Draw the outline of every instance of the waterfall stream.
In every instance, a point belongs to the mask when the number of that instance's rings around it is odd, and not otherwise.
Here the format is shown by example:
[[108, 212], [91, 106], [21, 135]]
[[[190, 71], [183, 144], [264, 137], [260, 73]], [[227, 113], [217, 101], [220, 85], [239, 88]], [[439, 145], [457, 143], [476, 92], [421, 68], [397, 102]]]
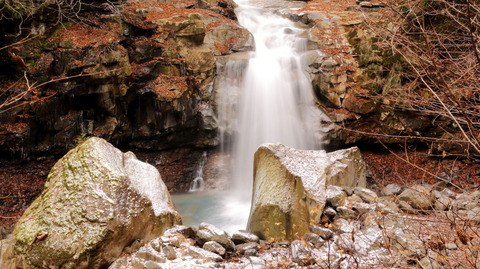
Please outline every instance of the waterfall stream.
[[[226, 230], [245, 229], [248, 218], [252, 190], [253, 172], [253, 156], [256, 149], [263, 143], [281, 143], [288, 146], [301, 149], [315, 149], [320, 110], [315, 107], [312, 87], [303, 59], [308, 50], [305, 35], [306, 29], [279, 14], [281, 9], [295, 9], [303, 6], [302, 2], [271, 0], [237, 0], [238, 7], [236, 13], [240, 23], [253, 34], [255, 41], [255, 51], [230, 56], [224, 65], [219, 69], [216, 83], [220, 133], [223, 143], [221, 148], [232, 153], [232, 186], [226, 193], [210, 195], [196, 194], [196, 204], [209, 203], [211, 199], [215, 200], [214, 211], [209, 215], [215, 215], [216, 220], [205, 219], [201, 221], [210, 222]], [[184, 199], [179, 204], [185, 205]]]

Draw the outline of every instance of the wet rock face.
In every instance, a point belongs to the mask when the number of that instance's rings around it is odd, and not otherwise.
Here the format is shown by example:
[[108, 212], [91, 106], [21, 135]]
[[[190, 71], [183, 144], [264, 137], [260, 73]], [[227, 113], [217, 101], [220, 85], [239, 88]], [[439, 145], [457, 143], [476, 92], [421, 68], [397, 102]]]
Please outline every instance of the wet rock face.
[[318, 221], [327, 201], [335, 201], [340, 204], [345, 195], [338, 199], [327, 193], [326, 186], [331, 185], [350, 186], [365, 186], [366, 182], [365, 171], [365, 165], [362, 160], [358, 148], [352, 148], [329, 153], [324, 151], [300, 150], [289, 148], [280, 144], [264, 144], [256, 151], [254, 159], [254, 183], [252, 207], [248, 224], [248, 229], [262, 239], [291, 240], [308, 232], [308, 223]]
[[[214, 115], [211, 86], [215, 72], [216, 57], [237, 51], [249, 50], [253, 44], [251, 35], [234, 20], [234, 1], [223, 0], [219, 1], [127, 1], [123, 9], [112, 12], [88, 14], [90, 24], [69, 23], [53, 28], [46, 28], [45, 37], [21, 44], [19, 54], [28, 63], [27, 74], [31, 81], [45, 82], [55, 77], [80, 76], [43, 85], [32, 98], [43, 100], [32, 104], [26, 104], [1, 115], [0, 136], [0, 150], [21, 153], [45, 152], [54, 148], [64, 148], [73, 145], [78, 136], [98, 136], [115, 143], [148, 150], [160, 150], [170, 147], [209, 147], [217, 144], [216, 132], [217, 124]], [[25, 85], [18, 85], [18, 91], [24, 89]]]
[[14, 242], [1, 268], [33, 267], [70, 268], [101, 268], [114, 261], [121, 253], [123, 249], [135, 240], [147, 240], [160, 236], [167, 229], [181, 222], [180, 216], [175, 209], [168, 192], [157, 170], [151, 165], [138, 161], [132, 152], [123, 153], [101, 138], [91, 138], [69, 152], [55, 164], [50, 173], [43, 192], [26, 211], [15, 227], [14, 232]]

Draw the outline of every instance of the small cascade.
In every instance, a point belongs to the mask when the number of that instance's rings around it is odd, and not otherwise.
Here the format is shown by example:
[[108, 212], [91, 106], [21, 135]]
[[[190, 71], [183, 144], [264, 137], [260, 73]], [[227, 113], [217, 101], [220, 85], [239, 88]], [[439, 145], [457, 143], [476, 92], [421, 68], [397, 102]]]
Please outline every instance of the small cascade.
[[193, 192], [202, 191], [204, 190], [204, 182], [203, 175], [204, 167], [206, 163], [207, 159], [207, 151], [203, 152], [202, 156], [197, 166], [195, 173], [195, 177], [191, 183], [190, 185], [189, 192]]

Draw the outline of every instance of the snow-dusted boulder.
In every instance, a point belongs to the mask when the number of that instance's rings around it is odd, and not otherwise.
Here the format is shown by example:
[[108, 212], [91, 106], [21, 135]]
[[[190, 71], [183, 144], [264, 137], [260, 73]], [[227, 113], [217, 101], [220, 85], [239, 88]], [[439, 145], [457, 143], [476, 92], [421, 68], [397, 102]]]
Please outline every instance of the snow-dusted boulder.
[[180, 216], [175, 209], [168, 192], [157, 170], [152, 166], [137, 160], [132, 152], [123, 153], [104, 140], [97, 138], [91, 138], [69, 152], [55, 164], [50, 173], [42, 193], [26, 211], [15, 227], [13, 247], [8, 250], [8, 259], [0, 268], [104, 268], [118, 257], [124, 248], [137, 239], [149, 240], [159, 236], [168, 228], [181, 222]]
[[292, 240], [297, 236], [301, 236], [309, 231], [308, 227], [311, 222], [318, 222], [326, 202], [326, 185], [336, 185], [348, 187], [354, 187], [358, 186], [365, 187], [366, 183], [365, 170], [365, 165], [361, 157], [359, 149], [355, 147], [328, 153], [324, 151], [304, 150], [293, 149], [280, 144], [264, 144], [256, 152], [254, 158], [254, 181], [252, 207], [248, 224], [248, 229], [263, 239]]

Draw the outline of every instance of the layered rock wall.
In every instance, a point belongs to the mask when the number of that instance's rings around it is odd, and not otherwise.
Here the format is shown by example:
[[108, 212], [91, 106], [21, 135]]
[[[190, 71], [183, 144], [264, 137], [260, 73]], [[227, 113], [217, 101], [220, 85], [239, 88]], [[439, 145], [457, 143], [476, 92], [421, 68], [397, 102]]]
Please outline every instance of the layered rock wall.
[[[212, 96], [211, 86], [215, 72], [216, 57], [237, 51], [250, 49], [252, 43], [250, 33], [236, 23], [233, 9], [236, 5], [230, 1], [129, 1], [112, 11], [80, 13], [82, 20], [55, 26], [47, 25], [41, 36], [19, 45], [16, 52], [26, 63], [26, 76], [27, 80], [11, 85], [7, 92], [12, 94], [28, 90], [28, 83], [36, 82], [38, 86], [22, 99], [19, 106], [0, 114], [0, 151], [28, 154], [72, 146], [79, 136], [96, 136], [104, 138], [118, 145], [157, 150], [174, 147], [207, 147], [216, 145], [216, 120], [211, 102]], [[22, 72], [18, 70], [17, 74], [20, 78]], [[8, 80], [3, 86], [10, 86]], [[14, 62], [11, 70], [15, 70]]]

